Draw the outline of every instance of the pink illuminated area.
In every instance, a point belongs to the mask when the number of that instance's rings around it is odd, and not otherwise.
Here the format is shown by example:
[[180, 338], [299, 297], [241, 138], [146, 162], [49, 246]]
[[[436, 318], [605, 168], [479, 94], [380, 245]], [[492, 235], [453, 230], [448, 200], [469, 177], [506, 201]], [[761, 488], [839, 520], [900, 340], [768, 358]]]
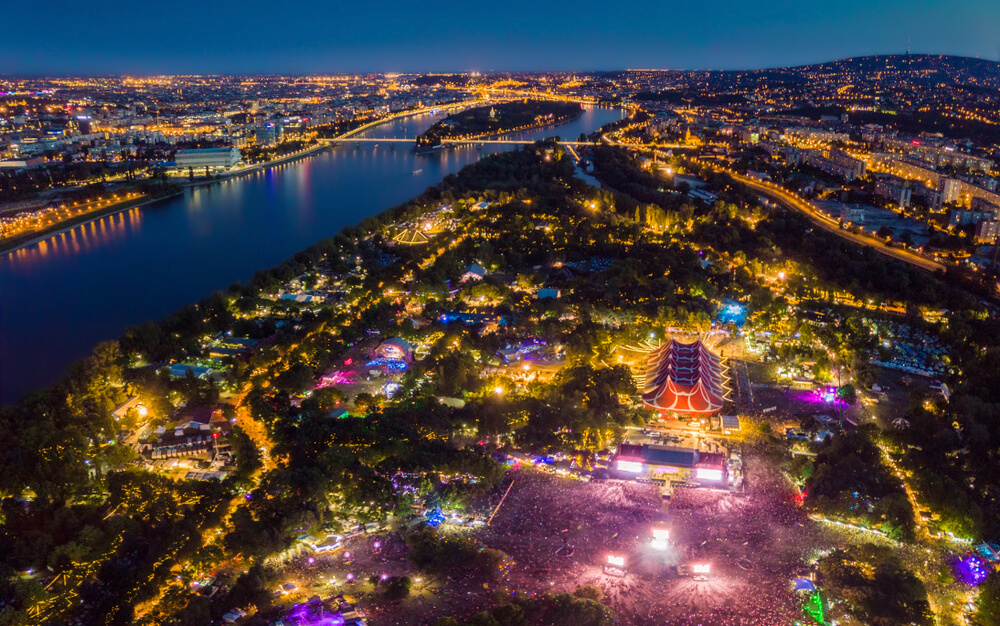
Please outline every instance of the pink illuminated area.
[[669, 466], [662, 466], [656, 467], [652, 470], [653, 475], [668, 474], [675, 474], [679, 472], [679, 470], [677, 467]]
[[317, 388], [323, 388], [338, 385], [349, 385], [354, 384], [354, 377], [357, 372], [353, 370], [347, 371], [338, 371], [340, 370], [323, 375], [320, 379]]
[[836, 388], [832, 387], [825, 387], [810, 391], [798, 391], [792, 393], [792, 397], [797, 401], [816, 406], [840, 408], [846, 408], [849, 406], [844, 400], [836, 398]]

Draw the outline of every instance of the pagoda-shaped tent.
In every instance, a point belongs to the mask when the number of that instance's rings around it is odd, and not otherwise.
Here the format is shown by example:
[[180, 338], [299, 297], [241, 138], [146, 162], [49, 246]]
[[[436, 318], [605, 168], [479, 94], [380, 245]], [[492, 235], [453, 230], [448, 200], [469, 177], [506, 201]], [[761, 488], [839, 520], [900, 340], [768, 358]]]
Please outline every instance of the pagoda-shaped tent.
[[722, 410], [726, 399], [728, 379], [721, 358], [708, 350], [701, 341], [685, 344], [672, 340], [649, 353], [643, 395], [644, 404], [665, 414], [670, 413], [689, 415], [708, 415]]

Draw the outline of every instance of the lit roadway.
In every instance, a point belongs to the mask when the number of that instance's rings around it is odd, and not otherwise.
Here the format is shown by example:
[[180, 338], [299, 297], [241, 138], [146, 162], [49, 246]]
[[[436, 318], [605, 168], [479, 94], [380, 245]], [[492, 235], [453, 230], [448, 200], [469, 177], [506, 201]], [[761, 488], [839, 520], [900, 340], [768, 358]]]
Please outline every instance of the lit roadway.
[[730, 174], [733, 178], [781, 204], [805, 214], [814, 223], [820, 227], [858, 245], [871, 248], [879, 253], [905, 262], [932, 273], [946, 268], [944, 264], [904, 249], [885, 246], [882, 242], [841, 228], [838, 222], [817, 209], [810, 203], [800, 197], [785, 190], [774, 183], [757, 181], [728, 170], [722, 170]]
[[[360, 127], [350, 130], [335, 138], [318, 139], [322, 143], [332, 144], [353, 142], [360, 143], [415, 143], [416, 138], [361, 138], [356, 135], [398, 118], [439, 111], [470, 108], [496, 102], [514, 100], [524, 97], [573, 102], [584, 104], [596, 104], [591, 100], [548, 93], [528, 92], [500, 90], [502, 95], [496, 96], [496, 90], [485, 90], [484, 93], [495, 94], [490, 100], [470, 100], [399, 112], [373, 121]], [[536, 140], [478, 139], [443, 139], [442, 144], [504, 144], [519, 145], [532, 144]], [[556, 142], [566, 146], [593, 146], [594, 142], [564, 141]], [[687, 144], [658, 144], [657, 147], [666, 148], [684, 148]], [[622, 104], [621, 108], [629, 108], [630, 105]], [[613, 143], [604, 136], [606, 143]], [[514, 133], [524, 131], [510, 131]]]
[[[417, 138], [364, 138], [352, 137], [350, 138], [320, 139], [320, 141], [330, 143], [350, 143], [354, 142], [363, 143], [404, 143], [415, 144]], [[534, 143], [537, 140], [531, 139], [520, 140], [498, 139], [442, 139], [442, 144], [514, 144], [521, 145]], [[595, 145], [591, 142], [567, 141], [557, 141], [562, 145], [589, 146]]]

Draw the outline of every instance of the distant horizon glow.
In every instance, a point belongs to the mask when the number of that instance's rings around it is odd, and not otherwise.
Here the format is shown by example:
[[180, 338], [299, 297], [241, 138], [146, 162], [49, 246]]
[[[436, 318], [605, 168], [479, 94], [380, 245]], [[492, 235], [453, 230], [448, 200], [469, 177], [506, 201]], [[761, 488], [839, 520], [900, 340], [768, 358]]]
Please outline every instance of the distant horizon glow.
[[[282, 77], [292, 78], [307, 77], [367, 76], [420, 75], [434, 76], [508, 74], [595, 74], [607, 72], [746, 72], [788, 69], [873, 57], [901, 56], [906, 52], [890, 51], [822, 58], [809, 61], [779, 65], [768, 65], [737, 67], [648, 67], [566, 68], [502, 69], [478, 70], [457, 68], [445, 70], [427, 69], [398, 70], [370, 69], [321, 70], [311, 71], [254, 71], [250, 69], [242, 71], [87, 71], [50, 71], [20, 72], [11, 70], [4, 65], [5, 59], [0, 55], [0, 80], [18, 80], [76, 78], [110, 78], [199, 77], [203, 78], [237, 76]], [[1000, 64], [1000, 53], [994, 58], [940, 52], [911, 52], [912, 55], [976, 59]], [[0, 92], [0, 96], [24, 95], [17, 92]], [[56, 90], [47, 90], [34, 95], [52, 95]]]
[[1000, 21], [1000, 2], [969, 0], [959, 5], [939, 0], [917, 2], [846, 0], [834, 11], [815, 0], [771, 0], [763, 4], [716, 0], [709, 6], [689, 3], [635, 3], [620, 5], [592, 0], [541, 5], [520, 0], [504, 3], [467, 4], [443, 0], [415, 5], [389, 0], [379, 5], [377, 15], [365, 4], [305, 2], [276, 17], [274, 5], [260, 0], [201, 2], [178, 0], [170, 5], [126, 5], [110, 0], [86, 4], [54, 0], [43, 15], [33, 3], [14, 3], [5, 8], [5, 45], [0, 48], [0, 76], [118, 75], [325, 74], [525, 71], [595, 71], [632, 69], [741, 70], [797, 66], [876, 54], [929, 53], [998, 60], [1000, 49], [992, 26]]

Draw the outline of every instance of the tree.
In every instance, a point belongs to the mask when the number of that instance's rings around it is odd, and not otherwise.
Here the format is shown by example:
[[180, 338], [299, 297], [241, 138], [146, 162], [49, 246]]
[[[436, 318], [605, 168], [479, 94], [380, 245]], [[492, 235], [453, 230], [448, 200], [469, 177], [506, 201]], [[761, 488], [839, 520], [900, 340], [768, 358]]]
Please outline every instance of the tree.
[[310, 397], [303, 401], [301, 406], [305, 414], [314, 415], [318, 417], [326, 417], [332, 412], [346, 403], [346, 395], [340, 390], [334, 387], [323, 387], [315, 390]]
[[178, 626], [202, 626], [211, 622], [211, 606], [209, 598], [204, 597], [194, 594], [190, 594], [188, 603], [182, 610], [177, 613], [176, 618]]
[[585, 585], [577, 588], [574, 594], [577, 597], [592, 600], [599, 603], [603, 598], [603, 592], [597, 585]]
[[995, 571], [991, 571], [985, 582], [980, 588], [978, 601], [976, 609], [975, 618], [976, 623], [982, 626], [1000, 626], [1000, 573]]
[[465, 623], [464, 626], [503, 626], [491, 613], [484, 611], [471, 616]]
[[427, 527], [410, 534], [406, 539], [410, 550], [408, 558], [415, 566], [431, 573], [444, 573], [457, 569], [486, 578], [496, 577], [500, 566], [506, 558], [506, 554], [501, 551], [484, 547], [475, 542], [453, 537], [439, 537], [432, 528]]
[[306, 390], [313, 384], [315, 375], [315, 369], [304, 362], [298, 361], [281, 374], [273, 381], [276, 387], [287, 391], [292, 394], [296, 394]]
[[830, 596], [840, 599], [842, 608], [864, 623], [880, 626], [888, 626], [896, 624], [916, 624], [927, 625], [933, 623], [925, 586], [912, 572], [906, 569], [896, 554], [889, 548], [867, 543], [834, 552], [819, 562], [819, 571], [823, 577], [825, 590]]
[[837, 394], [839, 398], [851, 405], [855, 404], [857, 401], [857, 393], [853, 385], [848, 384], [843, 386], [839, 389]]
[[360, 413], [364, 414], [377, 407], [381, 404], [381, 399], [367, 392], [361, 392], [355, 397], [354, 402], [355, 409]]
[[386, 598], [390, 600], [401, 600], [409, 595], [411, 587], [411, 579], [406, 576], [393, 576], [383, 582], [383, 592]]
[[272, 594], [269, 588], [270, 582], [269, 576], [265, 569], [259, 564], [254, 564], [247, 572], [240, 576], [234, 584], [230, 592], [230, 601], [235, 605], [240, 607], [253, 605], [260, 611], [269, 607], [272, 600]]

